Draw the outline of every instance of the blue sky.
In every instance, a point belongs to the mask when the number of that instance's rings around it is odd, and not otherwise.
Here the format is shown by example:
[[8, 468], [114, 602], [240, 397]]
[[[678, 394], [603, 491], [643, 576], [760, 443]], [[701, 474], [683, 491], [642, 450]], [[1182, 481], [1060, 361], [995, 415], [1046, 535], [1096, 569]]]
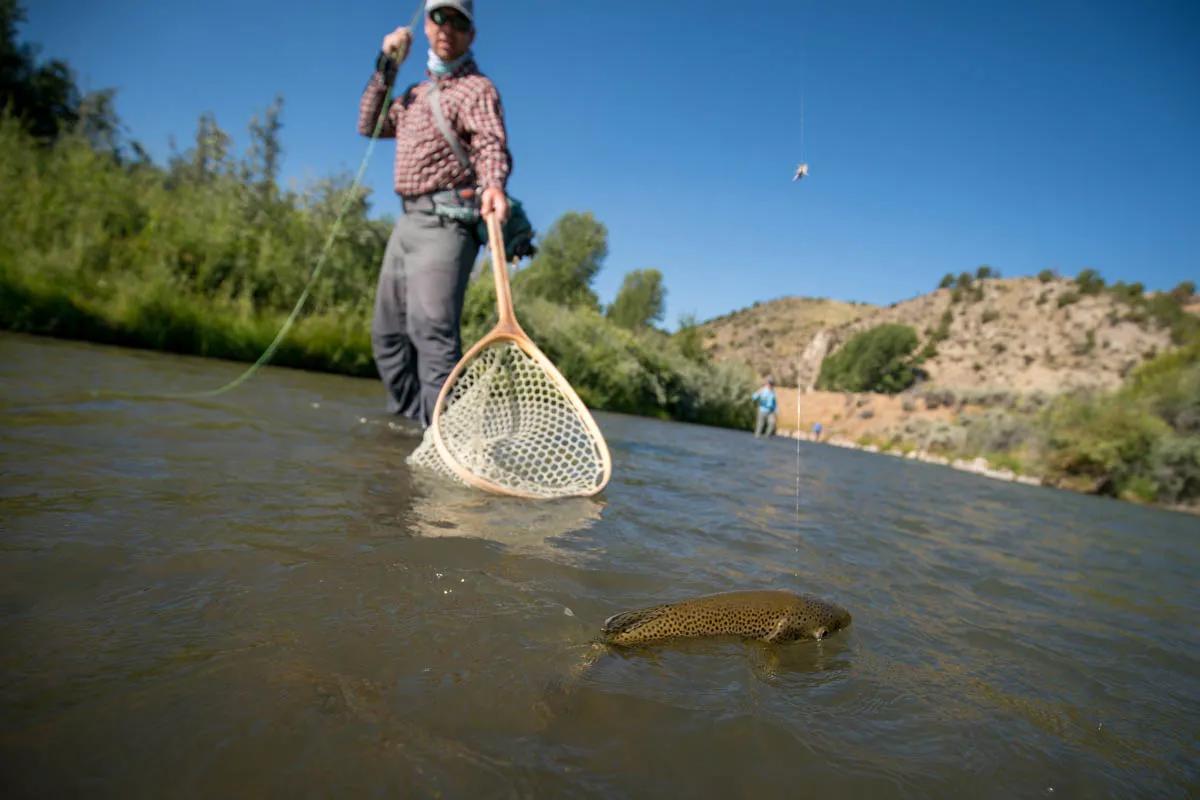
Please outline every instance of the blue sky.
[[[608, 227], [610, 254], [595, 286], [603, 302], [611, 301], [626, 271], [653, 266], [665, 274], [668, 327], [684, 312], [704, 319], [775, 297], [797, 294], [885, 304], [929, 291], [943, 274], [990, 264], [1009, 277], [1053, 267], [1068, 275], [1090, 266], [1111, 280], [1141, 281], [1157, 290], [1200, 277], [1200, 6], [1194, 2], [894, 2], [634, 2], [623, 0], [477, 0], [477, 59], [502, 92], [516, 164], [509, 190], [523, 201], [541, 231], [567, 210], [590, 210]], [[201, 112], [210, 111], [243, 148], [250, 117], [283, 95], [284, 181], [297, 184], [357, 168], [367, 141], [354, 133], [358, 100], [383, 34], [412, 17], [415, 2], [232, 0], [25, 0], [29, 18], [21, 37], [70, 62], [85, 89], [117, 88], [117, 109], [130, 131], [158, 160], [166, 159], [169, 136], [186, 148]], [[377, 149], [367, 176], [378, 213], [395, 214], [390, 143]], [[424, 37], [398, 80], [414, 83], [423, 69]], [[801, 159], [812, 165], [809, 178], [794, 184], [790, 175]]]

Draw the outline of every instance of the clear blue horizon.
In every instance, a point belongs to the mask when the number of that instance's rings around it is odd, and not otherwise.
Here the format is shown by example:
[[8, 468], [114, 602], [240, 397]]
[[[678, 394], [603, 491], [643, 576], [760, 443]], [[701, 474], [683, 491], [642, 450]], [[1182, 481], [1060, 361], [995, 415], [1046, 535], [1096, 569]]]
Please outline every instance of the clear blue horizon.
[[[689, 312], [704, 319], [790, 294], [887, 304], [930, 291], [942, 276], [989, 264], [1006, 276], [1095, 268], [1108, 280], [1140, 281], [1155, 290], [1200, 277], [1200, 6], [1188, 2], [892, 3], [765, 2], [741, 10], [713, 2], [657, 3], [532, 0], [478, 0], [475, 55], [502, 93], [516, 166], [509, 190], [523, 201], [540, 231], [568, 210], [590, 210], [609, 230], [609, 255], [595, 285], [603, 303], [611, 301], [628, 270], [660, 268], [667, 288], [667, 327]], [[181, 151], [190, 146], [199, 114], [210, 110], [243, 150], [248, 122], [278, 95], [284, 97], [282, 183], [293, 186], [356, 169], [368, 141], [355, 133], [357, 102], [384, 34], [409, 20], [417, 4], [213, 0], [208, 4], [114, 0], [103, 4], [36, 0], [18, 37], [40, 46], [41, 57], [66, 59], [85, 90], [116, 88], [116, 108], [131, 137], [163, 163], [173, 139]], [[390, 179], [392, 143], [380, 143], [366, 175], [376, 215], [398, 213]], [[398, 80], [415, 83], [424, 71], [423, 35]], [[790, 177], [800, 160], [810, 163], [810, 176], [794, 184]]]

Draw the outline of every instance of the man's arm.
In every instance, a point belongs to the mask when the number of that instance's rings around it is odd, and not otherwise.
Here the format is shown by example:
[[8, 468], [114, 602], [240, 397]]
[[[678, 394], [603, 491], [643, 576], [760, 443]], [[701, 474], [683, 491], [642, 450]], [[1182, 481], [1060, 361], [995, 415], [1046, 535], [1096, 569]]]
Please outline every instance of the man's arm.
[[[369, 137], [374, 133], [376, 123], [399, 65], [405, 58], [411, 46], [412, 34], [408, 28], [400, 27], [384, 37], [381, 46], [381, 53], [376, 65], [376, 70], [369, 81], [360, 100], [358, 127], [358, 133]], [[393, 138], [396, 133], [396, 124], [390, 109], [380, 124], [379, 137], [384, 138]]]

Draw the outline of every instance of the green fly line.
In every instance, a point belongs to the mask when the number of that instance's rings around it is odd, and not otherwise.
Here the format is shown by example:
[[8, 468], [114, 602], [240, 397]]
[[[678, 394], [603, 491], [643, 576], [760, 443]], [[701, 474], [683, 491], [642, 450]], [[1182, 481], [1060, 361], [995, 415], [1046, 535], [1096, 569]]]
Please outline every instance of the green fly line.
[[[364, 154], [351, 185], [346, 190], [343, 201], [307, 282], [292, 310], [271, 342], [257, 360], [233, 380], [215, 389], [195, 392], [167, 394], [163, 396], [173, 398], [198, 398], [218, 396], [236, 388], [251, 378], [258, 370], [269, 362], [295, 323], [323, 269], [333, 245], [341, 229], [344, 218], [352, 204], [357, 190], [360, 186], [391, 104], [390, 87], [376, 120], [374, 128]], [[412, 31], [421, 17], [424, 0], [420, 0], [408, 27]]]

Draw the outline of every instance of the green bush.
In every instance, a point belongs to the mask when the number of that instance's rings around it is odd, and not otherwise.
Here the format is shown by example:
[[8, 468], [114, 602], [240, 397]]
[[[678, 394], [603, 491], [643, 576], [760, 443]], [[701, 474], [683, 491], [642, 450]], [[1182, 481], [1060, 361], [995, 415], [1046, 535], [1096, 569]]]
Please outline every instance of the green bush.
[[1160, 355], [1139, 367], [1131, 377], [1126, 386], [1126, 393], [1133, 401], [1144, 403], [1173, 428], [1178, 433], [1184, 435], [1200, 435], [1200, 341], [1185, 347]]
[[1184, 304], [1190, 301], [1196, 293], [1196, 285], [1194, 281], [1182, 281], [1171, 290], [1169, 294], [1176, 299], [1179, 303]]
[[1041, 271], [1037, 274], [1037, 279], [1042, 283], [1046, 283], [1050, 282], [1056, 278], [1056, 273], [1051, 269], [1046, 268]]
[[1105, 288], [1105, 281], [1096, 270], [1087, 268], [1080, 271], [1076, 278], [1076, 283], [1081, 294], [1096, 294]]
[[1140, 282], [1128, 283], [1120, 281], [1109, 287], [1110, 294], [1115, 298], [1131, 305], [1136, 305], [1144, 301], [1145, 291], [1144, 285]]
[[1165, 436], [1157, 442], [1150, 455], [1146, 470], [1148, 483], [1153, 487], [1153, 496], [1147, 499], [1170, 503], [1185, 503], [1200, 500], [1200, 436]]
[[1171, 293], [1157, 293], [1148, 298], [1145, 303], [1146, 311], [1161, 326], [1170, 330], [1174, 344], [1183, 345], [1200, 340], [1200, 318], [1184, 310], [1179, 297]]
[[1170, 430], [1168, 425], [1140, 404], [1129, 402], [1116, 394], [1097, 397], [1063, 397], [1050, 406], [1042, 420], [1045, 427], [1044, 454], [1045, 464], [1051, 473], [1075, 479], [1084, 478], [1095, 490], [1105, 494], [1120, 495], [1126, 484], [1136, 476], [1146, 474], [1151, 455], [1160, 441]]
[[1017, 449], [1029, 441], [1033, 433], [1026, 420], [999, 409], [991, 409], [981, 414], [977, 414], [961, 419], [967, 432], [963, 448], [964, 453], [969, 456], [1001, 453]]
[[818, 388], [836, 391], [872, 391], [892, 394], [902, 391], [914, 383], [917, 373], [911, 356], [917, 345], [917, 334], [909, 325], [885, 324], [857, 334], [835, 353], [823, 362], [817, 384]]

